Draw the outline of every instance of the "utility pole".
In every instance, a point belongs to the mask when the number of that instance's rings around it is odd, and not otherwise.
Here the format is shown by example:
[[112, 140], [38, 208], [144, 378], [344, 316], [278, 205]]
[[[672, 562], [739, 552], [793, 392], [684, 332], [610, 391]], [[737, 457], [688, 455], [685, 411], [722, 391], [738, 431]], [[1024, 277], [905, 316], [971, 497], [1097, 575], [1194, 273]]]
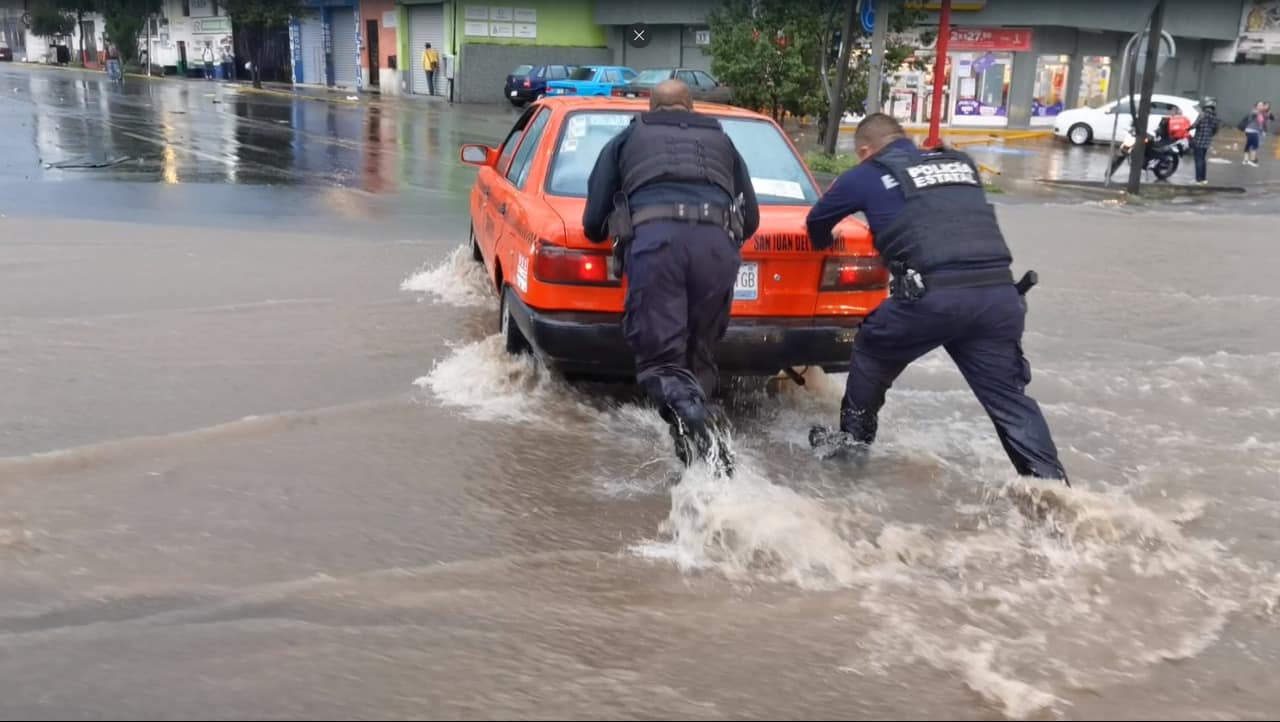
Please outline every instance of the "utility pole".
[[836, 83], [832, 95], [827, 126], [827, 135], [824, 139], [824, 150], [829, 157], [835, 154], [844, 108], [844, 99], [853, 42], [854, 27], [857, 16], [858, 0], [847, 0], [848, 6], [842, 37], [842, 43], [838, 53], [838, 63]]
[[884, 73], [884, 58], [887, 36], [888, 17], [891, 4], [890, 0], [864, 0], [864, 2], [875, 2], [874, 16], [875, 20], [873, 28], [872, 41], [871, 68], [868, 92], [867, 115], [881, 112], [881, 101]]
[[1151, 101], [1158, 68], [1158, 61], [1162, 40], [1162, 23], [1167, 0], [1158, 0], [1151, 16], [1147, 39], [1147, 51], [1145, 61], [1140, 103], [1134, 129], [1135, 144], [1130, 156], [1130, 171], [1127, 191], [1131, 194], [1138, 194], [1145, 157], [1148, 124], [1150, 115]]
[[941, 145], [939, 129], [945, 80], [945, 76], [950, 29], [951, 0], [942, 0], [938, 38], [936, 42], [936, 56], [933, 78], [933, 92], [929, 135], [924, 144], [926, 148], [935, 148]]

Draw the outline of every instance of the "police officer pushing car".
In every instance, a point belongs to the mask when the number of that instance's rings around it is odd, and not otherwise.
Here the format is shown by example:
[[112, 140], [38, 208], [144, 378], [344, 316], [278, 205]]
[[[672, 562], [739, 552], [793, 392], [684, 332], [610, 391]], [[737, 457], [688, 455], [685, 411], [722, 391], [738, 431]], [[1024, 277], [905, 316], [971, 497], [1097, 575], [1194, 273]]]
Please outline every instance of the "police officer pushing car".
[[708, 402], [719, 378], [713, 350], [727, 330], [743, 240], [755, 233], [759, 224], [758, 204], [745, 163], [717, 119], [694, 112], [689, 87], [675, 79], [661, 82], [651, 92], [650, 111], [639, 115], [602, 149], [590, 176], [583, 222], [586, 238], [598, 243], [612, 238], [627, 281], [622, 330], [636, 358], [637, 381], [670, 426], [678, 458], [687, 466], [695, 454], [732, 473], [728, 449], [723, 440], [728, 427], [721, 411]]
[[1036, 282], [1032, 272], [1015, 284], [1010, 268], [1012, 258], [984, 192], [977, 167], [966, 154], [950, 149], [922, 151], [907, 137], [899, 123], [887, 114], [871, 114], [857, 126], [854, 146], [861, 163], [836, 180], [807, 216], [808, 233], [815, 249], [831, 247], [833, 227], [847, 215], [863, 211], [873, 235], [875, 248], [892, 271], [891, 294], [864, 322], [855, 338], [838, 431], [816, 426], [810, 432], [810, 444], [830, 455], [866, 450], [877, 434], [877, 415], [891, 385], [910, 363], [940, 346], [946, 349], [995, 425], [1000, 441], [1020, 475], [1069, 481], [1038, 403], [1024, 393], [1031, 374], [1021, 346], [1026, 310], [1023, 294]]

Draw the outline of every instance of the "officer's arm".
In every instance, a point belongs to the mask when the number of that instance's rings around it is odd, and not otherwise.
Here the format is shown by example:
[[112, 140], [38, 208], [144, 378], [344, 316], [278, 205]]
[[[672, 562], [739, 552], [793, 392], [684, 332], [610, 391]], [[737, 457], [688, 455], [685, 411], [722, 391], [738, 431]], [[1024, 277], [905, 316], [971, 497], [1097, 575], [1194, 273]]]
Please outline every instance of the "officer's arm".
[[608, 142], [601, 151], [589, 176], [587, 200], [583, 216], [583, 224], [584, 234], [588, 240], [599, 243], [608, 239], [608, 221], [614, 207], [613, 200], [615, 193], [621, 189], [621, 180], [619, 166], [619, 152], [623, 141], [629, 134], [629, 127]]
[[743, 195], [743, 240], [748, 239], [757, 232], [760, 220], [758, 201], [746, 164], [740, 153], [735, 150], [735, 162], [734, 169], [736, 190]]
[[831, 247], [834, 243], [832, 232], [835, 226], [850, 214], [866, 210], [858, 178], [860, 168], [854, 168], [841, 175], [811, 209], [806, 219], [807, 232], [812, 246], [818, 250], [824, 250]]

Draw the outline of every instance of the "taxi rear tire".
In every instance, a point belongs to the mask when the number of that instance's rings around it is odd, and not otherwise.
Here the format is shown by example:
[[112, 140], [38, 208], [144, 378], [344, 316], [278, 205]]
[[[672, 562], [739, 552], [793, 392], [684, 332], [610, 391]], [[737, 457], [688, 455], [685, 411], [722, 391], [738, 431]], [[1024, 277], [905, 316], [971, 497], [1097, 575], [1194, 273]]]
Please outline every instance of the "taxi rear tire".
[[474, 226], [472, 225], [469, 230], [469, 235], [473, 260], [479, 263], [483, 263], [483, 259], [474, 230]]
[[504, 285], [499, 298], [499, 330], [503, 337], [506, 351], [512, 355], [521, 355], [532, 352], [531, 346], [515, 321], [509, 309], [509, 296], [514, 293], [510, 286]]

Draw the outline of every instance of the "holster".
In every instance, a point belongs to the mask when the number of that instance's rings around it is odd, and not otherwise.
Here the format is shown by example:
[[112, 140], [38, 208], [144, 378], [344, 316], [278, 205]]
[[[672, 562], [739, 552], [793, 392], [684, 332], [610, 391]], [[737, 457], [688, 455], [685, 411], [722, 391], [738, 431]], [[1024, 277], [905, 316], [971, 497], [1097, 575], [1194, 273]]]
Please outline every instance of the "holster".
[[744, 196], [740, 192], [732, 201], [730, 208], [727, 231], [734, 243], [740, 248], [745, 241], [744, 235], [745, 225]]
[[612, 239], [612, 254], [615, 261], [613, 276], [616, 280], [623, 276], [627, 245], [634, 239], [634, 230], [631, 213], [627, 196], [624, 192], [618, 191], [613, 196], [614, 208], [608, 219], [609, 233]]

